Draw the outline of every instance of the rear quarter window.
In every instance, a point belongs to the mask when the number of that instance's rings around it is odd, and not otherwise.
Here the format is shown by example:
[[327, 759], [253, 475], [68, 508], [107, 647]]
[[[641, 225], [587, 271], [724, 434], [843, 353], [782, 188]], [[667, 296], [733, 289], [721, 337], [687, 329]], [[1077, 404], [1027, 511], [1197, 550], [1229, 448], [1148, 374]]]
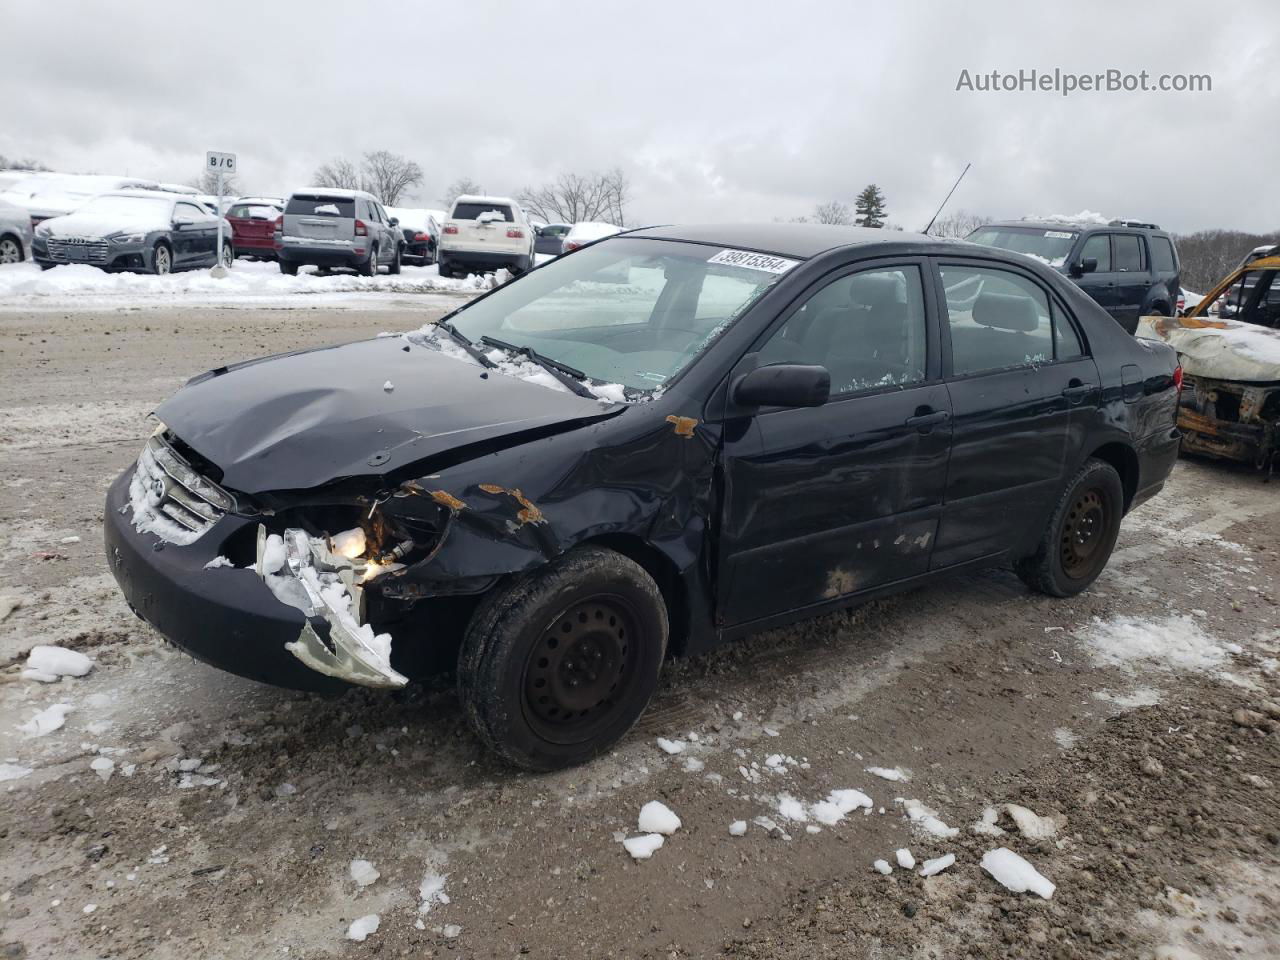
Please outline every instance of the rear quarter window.
[[1175, 252], [1171, 241], [1168, 237], [1153, 236], [1149, 238], [1153, 262], [1155, 270], [1162, 272], [1172, 272], [1177, 270]]
[[491, 212], [498, 214], [505, 222], [514, 222], [512, 209], [509, 205], [497, 204], [489, 204], [464, 202], [456, 204], [452, 213], [451, 219], [458, 220], [477, 220], [482, 213]]
[[325, 216], [351, 218], [355, 217], [355, 201], [350, 198], [328, 197], [294, 197], [290, 199], [285, 211], [288, 215]]

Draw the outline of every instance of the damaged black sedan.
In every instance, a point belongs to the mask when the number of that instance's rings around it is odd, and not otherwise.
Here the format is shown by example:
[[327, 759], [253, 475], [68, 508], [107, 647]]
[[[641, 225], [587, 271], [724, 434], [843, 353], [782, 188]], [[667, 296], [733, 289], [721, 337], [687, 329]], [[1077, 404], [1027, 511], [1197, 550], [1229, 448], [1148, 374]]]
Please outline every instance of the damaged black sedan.
[[1134, 341], [1072, 283], [1037, 262], [1002, 250], [879, 230], [776, 224], [646, 229], [608, 238], [560, 258], [415, 332], [242, 363], [198, 375], [155, 412], [160, 424], [135, 463], [108, 491], [105, 533], [109, 565], [133, 609], [184, 651], [235, 674], [286, 687], [334, 692], [352, 683], [392, 689], [433, 671], [455, 669], [461, 703], [482, 739], [510, 761], [539, 770], [579, 763], [616, 743], [645, 709], [665, 658], [978, 566], [1009, 563], [1034, 590], [1065, 597], [1085, 589], [1106, 566], [1124, 514], [1161, 489], [1176, 457], [1177, 359], [1167, 344]]

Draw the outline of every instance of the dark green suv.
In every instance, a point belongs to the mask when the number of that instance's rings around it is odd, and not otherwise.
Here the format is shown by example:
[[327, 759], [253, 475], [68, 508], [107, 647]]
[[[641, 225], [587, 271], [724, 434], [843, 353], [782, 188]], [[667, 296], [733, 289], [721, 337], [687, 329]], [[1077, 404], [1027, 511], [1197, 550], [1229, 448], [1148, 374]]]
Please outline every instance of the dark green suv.
[[998, 222], [978, 227], [966, 239], [971, 242], [1011, 250], [1039, 259], [1072, 279], [1132, 335], [1141, 315], [1174, 315], [1180, 294], [1179, 261], [1173, 238], [1154, 224], [1128, 220], [1101, 222], [1051, 219]]

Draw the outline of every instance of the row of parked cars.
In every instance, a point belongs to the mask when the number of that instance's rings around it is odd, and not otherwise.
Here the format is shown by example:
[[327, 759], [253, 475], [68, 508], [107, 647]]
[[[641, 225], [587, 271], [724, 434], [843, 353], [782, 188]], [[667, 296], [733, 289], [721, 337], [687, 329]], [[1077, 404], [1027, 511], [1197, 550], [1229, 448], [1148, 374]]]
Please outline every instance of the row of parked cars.
[[558, 255], [619, 231], [615, 225], [594, 222], [544, 224], [533, 219], [512, 197], [460, 195], [447, 210], [388, 206], [366, 191], [321, 187], [306, 187], [286, 197], [248, 196], [223, 201], [199, 195], [193, 188], [130, 178], [37, 174], [20, 177], [7, 173], [0, 183], [0, 263], [19, 262], [29, 257], [46, 269], [63, 263], [86, 263], [106, 269], [161, 273], [213, 265], [218, 259], [219, 225], [223, 234], [222, 261], [228, 267], [235, 258], [276, 261], [284, 274], [295, 274], [303, 266], [352, 269], [363, 274], [398, 273], [402, 264], [437, 265], [442, 276], [506, 269], [517, 275], [532, 269], [538, 255]]

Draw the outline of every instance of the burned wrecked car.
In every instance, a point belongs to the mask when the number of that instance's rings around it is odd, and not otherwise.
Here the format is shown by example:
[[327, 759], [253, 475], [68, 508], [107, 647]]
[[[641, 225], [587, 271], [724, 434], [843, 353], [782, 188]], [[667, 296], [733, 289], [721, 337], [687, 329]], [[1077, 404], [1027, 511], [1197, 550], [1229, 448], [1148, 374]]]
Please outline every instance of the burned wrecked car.
[[597, 241], [534, 270], [416, 332], [250, 361], [200, 374], [158, 408], [156, 434], [108, 493], [105, 532], [110, 567], [134, 610], [181, 648], [230, 672], [283, 686], [332, 692], [353, 683], [392, 689], [433, 670], [455, 669], [461, 704], [484, 742], [518, 765], [545, 770], [579, 762], [607, 748], [628, 730], [652, 696], [665, 657], [703, 652], [721, 641], [986, 564], [1011, 563], [1032, 588], [1061, 597], [1086, 589], [1107, 563], [1123, 514], [1161, 489], [1176, 457], [1176, 356], [1168, 346], [1133, 340], [1068, 279], [1015, 253], [901, 233], [810, 225], [647, 228]]
[[1280, 280], [1280, 255], [1248, 259], [1183, 317], [1148, 317], [1141, 319], [1136, 336], [1170, 343], [1177, 351], [1186, 376], [1177, 420], [1183, 432], [1183, 448], [1191, 452], [1252, 463], [1270, 476], [1280, 455]]

